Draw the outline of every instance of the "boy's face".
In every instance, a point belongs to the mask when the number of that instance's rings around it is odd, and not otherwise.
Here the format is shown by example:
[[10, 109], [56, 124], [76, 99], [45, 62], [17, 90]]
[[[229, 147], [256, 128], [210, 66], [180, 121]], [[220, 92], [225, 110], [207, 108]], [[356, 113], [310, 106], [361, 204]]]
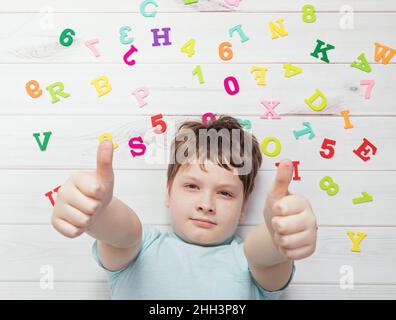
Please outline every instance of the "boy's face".
[[[198, 163], [181, 165], [174, 179], [171, 189], [171, 193], [166, 192], [165, 206], [170, 209], [171, 224], [175, 233], [184, 240], [191, 243], [203, 245], [215, 245], [223, 242], [233, 235], [237, 227], [239, 222], [243, 220], [245, 216], [245, 207], [243, 204], [243, 184], [238, 175], [212, 162], [205, 163], [206, 172], [201, 170]], [[201, 220], [210, 221], [205, 222]]]

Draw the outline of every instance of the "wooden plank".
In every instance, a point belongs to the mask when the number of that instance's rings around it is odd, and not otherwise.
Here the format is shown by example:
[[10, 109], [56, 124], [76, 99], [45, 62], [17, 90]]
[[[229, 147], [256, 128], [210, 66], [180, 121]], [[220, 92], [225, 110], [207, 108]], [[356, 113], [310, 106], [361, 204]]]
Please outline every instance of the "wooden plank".
[[[196, 4], [188, 5], [184, 5], [182, 0], [163, 0], [157, 2], [158, 6], [155, 10], [160, 14], [164, 12], [183, 12], [200, 11], [204, 12], [211, 11], [265, 12], [272, 11], [280, 12], [287, 11], [300, 11], [302, 6], [307, 3], [305, 0], [284, 0], [279, 2], [263, 1], [241, 1], [237, 8], [227, 5], [224, 0], [201, 0]], [[117, 2], [88, 0], [82, 1], [74, 0], [70, 0], [66, 2], [58, 1], [50, 6], [56, 12], [139, 12], [140, 5], [142, 1], [138, 0], [118, 0]], [[38, 12], [49, 5], [48, 0], [39, 0], [31, 1], [25, 0], [16, 1], [6, 0], [2, 5], [0, 12]], [[372, 11], [370, 12], [396, 10], [396, 5], [393, 1], [385, 0], [367, 0], [363, 1], [355, 0], [351, 0], [346, 3], [356, 11]], [[330, 11], [339, 12], [341, 7], [347, 4], [341, 0], [330, 1], [310, 0], [309, 3], [314, 5], [317, 11]], [[149, 12], [154, 11], [154, 7], [149, 5], [146, 10]]]
[[[106, 282], [56, 282], [53, 289], [42, 290], [37, 282], [0, 282], [0, 299], [5, 300], [17, 299], [22, 300], [109, 300], [110, 296], [108, 291]], [[343, 290], [338, 286], [334, 285], [316, 284], [301, 285], [295, 284], [291, 284], [281, 297], [281, 300], [336, 300], [375, 299], [388, 300], [396, 298], [396, 286], [392, 285], [358, 285], [354, 286], [353, 290]]]
[[[361, 171], [311, 171], [299, 170], [301, 181], [292, 181], [290, 192], [302, 194], [309, 199], [320, 226], [371, 226], [396, 226], [396, 217], [394, 213], [394, 203], [396, 203], [396, 171], [390, 171], [367, 172]], [[65, 182], [73, 171], [69, 170], [3, 170], [0, 175], [0, 224], [50, 224], [52, 212], [52, 206], [49, 198], [44, 195]], [[114, 194], [136, 211], [139, 216], [147, 223], [164, 225], [170, 223], [167, 209], [164, 205], [166, 178], [166, 171], [116, 170], [115, 175], [115, 185]], [[249, 200], [247, 210], [247, 218], [241, 225], [247, 226], [262, 223], [264, 219], [262, 215], [266, 193], [275, 176], [275, 170], [259, 172], [255, 182], [255, 189]], [[319, 186], [320, 179], [327, 175], [331, 176], [340, 185], [340, 191], [336, 196], [330, 197]], [[373, 196], [374, 201], [355, 205], [351, 199], [361, 197], [361, 191], [367, 192]], [[151, 198], [157, 201], [148, 201], [148, 191]], [[56, 200], [56, 193], [53, 193], [53, 199]]]
[[[356, 13], [354, 30], [346, 30], [339, 27], [340, 13], [323, 13], [320, 20], [312, 24], [302, 22], [300, 13], [284, 13], [283, 14], [255, 13], [237, 13], [230, 15], [226, 13], [205, 13], [205, 24], [197, 13], [185, 13], [177, 15], [173, 13], [165, 13], [151, 20], [137, 13], [101, 13], [91, 14], [77, 13], [73, 14], [65, 13], [53, 14], [56, 23], [53, 30], [43, 30], [40, 26], [41, 14], [1, 14], [0, 23], [0, 30], [6, 30], [0, 39], [0, 63], [117, 63], [132, 71], [145, 63], [219, 63], [228, 65], [239, 63], [259, 64], [264, 63], [304, 63], [325, 64], [325, 62], [311, 56], [319, 39], [336, 47], [328, 53], [330, 62], [351, 64], [363, 51], [369, 63], [374, 63], [374, 43], [377, 42], [394, 47], [395, 13]], [[133, 29], [134, 45], [139, 50], [135, 55], [136, 65], [132, 67], [126, 65], [123, 61], [123, 57], [130, 47], [119, 43], [119, 27], [130, 24]], [[170, 27], [170, 45], [153, 46], [153, 35], [150, 29]], [[288, 35], [274, 40], [268, 27], [269, 21], [283, 18]], [[66, 27], [70, 27], [77, 32], [72, 46], [66, 47], [59, 44], [59, 36]], [[231, 61], [222, 61], [218, 55], [219, 45], [225, 41], [231, 41], [234, 55]], [[179, 50], [192, 37], [196, 40], [196, 53], [191, 59]], [[237, 35], [229, 37], [229, 29], [239, 24], [243, 25], [244, 33], [251, 39], [243, 43]], [[102, 57], [96, 58], [83, 43], [91, 38], [98, 38], [100, 42], [97, 46]], [[362, 73], [362, 77], [368, 75], [359, 70], [352, 71]], [[377, 21], [374, 29], [372, 21]], [[395, 58], [389, 62], [395, 64]]]
[[[296, 273], [293, 283], [304, 284], [311, 283], [338, 284], [341, 277], [340, 268], [345, 265], [351, 265], [354, 269], [354, 284], [379, 284], [396, 285], [396, 277], [394, 270], [396, 266], [396, 227], [364, 227], [356, 228], [334, 227], [320, 227], [318, 233], [317, 249], [314, 255], [306, 259], [296, 262]], [[91, 255], [91, 250], [93, 239], [85, 234], [75, 239], [69, 239], [59, 234], [51, 226], [27, 225], [0, 225], [0, 252], [2, 252], [2, 260], [8, 262], [0, 265], [0, 281], [39, 281], [41, 277], [40, 269], [44, 264], [54, 267], [54, 281], [106, 281], [104, 271], [97, 266]], [[346, 234], [347, 230], [366, 232], [368, 236], [360, 243], [361, 253], [351, 252], [352, 243]], [[250, 227], [240, 227], [238, 232], [243, 238]], [[160, 230], [166, 230], [170, 226], [160, 226]]]
[[368, 299], [381, 300], [394, 300], [396, 297], [396, 286], [392, 285], [357, 285], [351, 290], [342, 289], [338, 286], [334, 285], [316, 284], [301, 285], [292, 283], [282, 296], [280, 300], [364, 300]]
[[[12, 114], [21, 116], [25, 114], [43, 115], [50, 114], [126, 114], [133, 115], [147, 113], [155, 114], [159, 113], [176, 114], [202, 114], [208, 111], [215, 112], [229, 112], [240, 115], [262, 115], [266, 110], [260, 101], [267, 100], [277, 100], [281, 102], [276, 110], [281, 116], [290, 115], [332, 115], [339, 116], [342, 109], [350, 110], [350, 118], [360, 115], [396, 115], [396, 110], [393, 105], [393, 94], [396, 90], [396, 83], [392, 80], [396, 70], [396, 65], [373, 65], [371, 73], [366, 75], [361, 71], [344, 64], [299, 64], [304, 72], [292, 78], [285, 78], [282, 64], [261, 65], [268, 68], [266, 76], [266, 86], [259, 86], [250, 71], [254, 64], [239, 64], [232, 67], [222, 64], [202, 64], [201, 68], [204, 75], [205, 83], [200, 85], [196, 76], [192, 76], [193, 64], [146, 64], [134, 70], [128, 69], [121, 65], [107, 64], [59, 64], [55, 65], [41, 64], [0, 65], [0, 74], [8, 76], [0, 76], [0, 86], [3, 92], [0, 96], [0, 114]], [[71, 97], [51, 105], [51, 97], [44, 87], [60, 80]], [[327, 107], [318, 113], [309, 107], [304, 100], [314, 94], [316, 88], [320, 89], [327, 97]], [[89, 82], [102, 75], [106, 75], [112, 88], [111, 92], [99, 98], [96, 90]], [[231, 74], [238, 79], [240, 90], [237, 95], [229, 96], [224, 89], [224, 79]], [[25, 84], [32, 79], [38, 81], [44, 93], [37, 99], [32, 98], [25, 92]], [[150, 93], [146, 99], [147, 105], [140, 109], [132, 92], [143, 86], [147, 87]], [[364, 98], [367, 87], [359, 84], [362, 79], [375, 79], [375, 84], [369, 100]]]
[[0, 299], [3, 300], [107, 300], [111, 298], [107, 287], [107, 282], [58, 282], [54, 283], [53, 289], [42, 289], [40, 286], [40, 280], [33, 282], [0, 282]]
[[[116, 150], [114, 160], [114, 169], [165, 169], [169, 161], [170, 145], [176, 129], [185, 120], [202, 121], [198, 116], [164, 116], [167, 126], [167, 131], [161, 135], [152, 134], [150, 116], [83, 116], [58, 116], [1, 116], [0, 121], [0, 146], [2, 153], [0, 160], [0, 168], [33, 168], [37, 169], [82, 168], [86, 169], [96, 167], [96, 154], [99, 135], [108, 131], [119, 146]], [[313, 117], [309, 116], [283, 117], [281, 121], [272, 119], [263, 120], [258, 117], [242, 117], [251, 121], [253, 133], [260, 144], [268, 136], [276, 137], [281, 142], [281, 152], [275, 157], [264, 156], [263, 169], [273, 169], [273, 163], [286, 157], [300, 161], [302, 170], [395, 170], [396, 147], [394, 141], [396, 117], [353, 117], [354, 129], [344, 129], [344, 121], [342, 117]], [[379, 149], [374, 156], [370, 153], [371, 159], [365, 162], [353, 153], [363, 142], [365, 137]], [[131, 137], [140, 136], [148, 147], [145, 155], [133, 158], [128, 143]], [[332, 159], [324, 159], [319, 155], [324, 138], [336, 140], [336, 153]], [[42, 152], [33, 136], [34, 131], [42, 133], [48, 131], [53, 132], [46, 150]], [[310, 122], [316, 136], [310, 141], [306, 135], [296, 140], [292, 131], [304, 130], [303, 122]], [[374, 123], [379, 125], [376, 130], [372, 130]], [[267, 148], [272, 152], [273, 145]]]

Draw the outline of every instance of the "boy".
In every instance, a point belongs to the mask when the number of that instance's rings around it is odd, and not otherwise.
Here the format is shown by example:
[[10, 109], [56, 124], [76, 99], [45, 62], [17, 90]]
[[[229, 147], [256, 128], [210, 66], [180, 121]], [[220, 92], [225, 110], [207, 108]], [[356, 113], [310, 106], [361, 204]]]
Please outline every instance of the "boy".
[[[66, 237], [74, 238], [85, 232], [97, 240], [93, 243], [93, 256], [107, 274], [112, 299], [276, 299], [289, 284], [294, 272], [294, 260], [305, 258], [314, 253], [316, 242], [316, 220], [309, 202], [301, 196], [289, 193], [288, 187], [292, 179], [293, 168], [290, 160], [281, 161], [274, 183], [268, 193], [263, 214], [265, 221], [249, 230], [244, 241], [234, 234], [239, 223], [245, 218], [247, 201], [254, 187], [254, 180], [262, 162], [261, 152], [256, 138], [245, 131], [234, 117], [223, 115], [208, 124], [190, 120], [181, 125], [172, 144], [172, 155], [178, 155], [168, 166], [165, 205], [170, 211], [171, 230], [162, 233], [150, 225], [142, 225], [136, 213], [119, 199], [113, 196], [114, 176], [112, 167], [113, 147], [110, 141], [103, 141], [98, 148], [96, 172], [81, 172], [73, 174], [59, 190], [52, 217], [52, 225]], [[237, 132], [237, 141], [225, 138], [209, 146], [210, 154], [200, 135], [203, 132], [221, 132]], [[235, 161], [235, 149], [243, 159], [242, 163]], [[248, 172], [241, 173], [241, 165], [250, 164]], [[190, 138], [201, 138], [184, 141], [180, 139], [187, 132]], [[196, 151], [183, 158], [192, 147]], [[233, 158], [228, 156], [234, 151]], [[224, 146], [231, 146], [228, 151]]]

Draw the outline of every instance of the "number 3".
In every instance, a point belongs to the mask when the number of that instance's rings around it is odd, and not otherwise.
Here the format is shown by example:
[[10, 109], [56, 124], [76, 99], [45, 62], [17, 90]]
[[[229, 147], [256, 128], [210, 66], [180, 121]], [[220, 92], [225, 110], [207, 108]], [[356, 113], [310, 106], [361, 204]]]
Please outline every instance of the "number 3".
[[119, 30], [120, 36], [120, 40], [121, 44], [127, 45], [132, 43], [134, 40], [133, 36], [128, 39], [127, 40], [128, 35], [128, 32], [132, 30], [129, 26], [122, 26]]

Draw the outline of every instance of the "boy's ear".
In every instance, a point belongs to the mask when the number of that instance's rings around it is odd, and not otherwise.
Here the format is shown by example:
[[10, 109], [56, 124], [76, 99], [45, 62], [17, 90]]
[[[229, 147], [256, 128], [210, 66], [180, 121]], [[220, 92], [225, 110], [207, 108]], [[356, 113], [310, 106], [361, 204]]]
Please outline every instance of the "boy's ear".
[[165, 194], [165, 198], [164, 203], [165, 207], [169, 208], [169, 188], [167, 184]]
[[244, 203], [241, 210], [241, 215], [239, 221], [242, 222], [246, 217], [246, 202], [244, 202]]

